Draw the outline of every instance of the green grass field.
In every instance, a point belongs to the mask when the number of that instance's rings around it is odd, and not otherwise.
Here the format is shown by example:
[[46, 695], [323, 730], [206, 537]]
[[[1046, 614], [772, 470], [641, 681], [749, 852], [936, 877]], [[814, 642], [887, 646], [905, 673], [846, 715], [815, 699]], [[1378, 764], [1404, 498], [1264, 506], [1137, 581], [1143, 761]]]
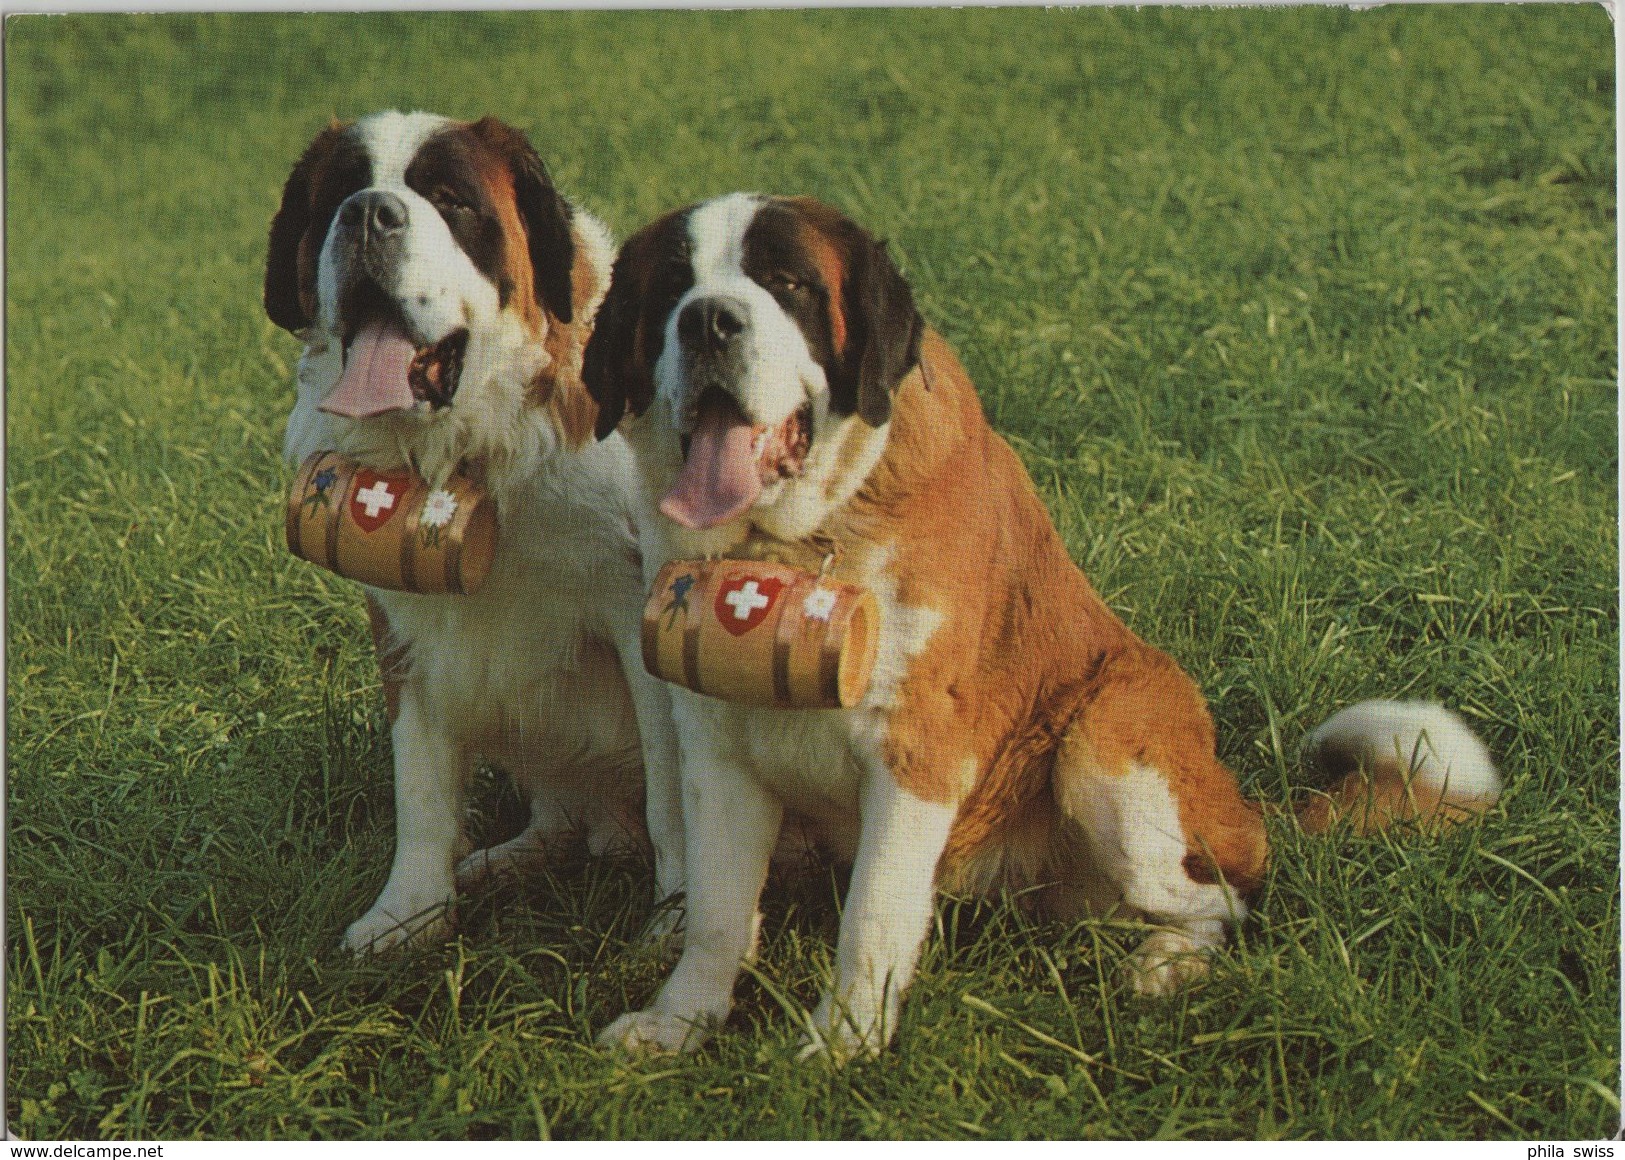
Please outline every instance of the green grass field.
[[[1336, 11], [982, 11], [11, 18], [6, 26], [7, 1123], [23, 1137], [1596, 1138], [1619, 1128], [1619, 791], [1614, 82], [1609, 18], [1595, 5]], [[1010, 905], [946, 902], [893, 1051], [840, 1072], [796, 1064], [797, 1023], [830, 965], [837, 909], [829, 881], [790, 882], [771, 897], [764, 958], [725, 1034], [697, 1057], [625, 1063], [592, 1047], [592, 1032], [654, 991], [665, 964], [631, 945], [651, 881], [642, 864], [592, 861], [465, 900], [459, 940], [415, 955], [353, 964], [334, 948], [383, 881], [393, 837], [387, 733], [358, 590], [282, 550], [280, 440], [297, 348], [259, 309], [264, 237], [289, 166], [326, 120], [393, 105], [506, 118], [529, 132], [562, 186], [624, 235], [665, 208], [735, 188], [819, 194], [890, 238], [928, 318], [954, 342], [1047, 500], [1074, 556], [1134, 628], [1181, 659], [1209, 692], [1227, 759], [1255, 797], [1284, 798], [1303, 733], [1335, 708], [1368, 695], [1442, 698], [1476, 722], [1504, 766], [1510, 789], [1483, 824], [1451, 835], [1307, 841], [1283, 824], [1258, 908], [1206, 984], [1162, 1005], [1133, 1000], [1114, 972], [1137, 932], [1119, 923], [1039, 924]], [[515, 804], [492, 774], [478, 792], [476, 827], [498, 837]]]

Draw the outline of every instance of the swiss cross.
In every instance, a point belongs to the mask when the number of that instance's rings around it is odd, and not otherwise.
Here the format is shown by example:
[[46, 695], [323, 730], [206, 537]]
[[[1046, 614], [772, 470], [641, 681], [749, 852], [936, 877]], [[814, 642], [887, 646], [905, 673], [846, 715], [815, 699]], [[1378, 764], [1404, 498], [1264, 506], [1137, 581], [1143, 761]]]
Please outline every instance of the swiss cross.
[[411, 478], [403, 474], [385, 475], [366, 468], [357, 473], [354, 492], [349, 498], [348, 509], [350, 518], [361, 531], [368, 534], [375, 532], [387, 522], [399, 507], [398, 502], [411, 488]]
[[740, 588], [728, 593], [725, 597], [725, 602], [733, 606], [735, 619], [748, 620], [756, 609], [766, 609], [771, 602], [770, 598], [760, 592], [757, 580], [749, 580]]
[[371, 486], [356, 492], [355, 500], [363, 506], [369, 519], [376, 519], [380, 511], [393, 508], [396, 497], [390, 492], [387, 481], [380, 479]]
[[717, 592], [714, 607], [716, 617], [727, 631], [736, 636], [742, 635], [763, 623], [784, 586], [784, 581], [770, 577], [754, 577], [737, 575], [722, 584]]

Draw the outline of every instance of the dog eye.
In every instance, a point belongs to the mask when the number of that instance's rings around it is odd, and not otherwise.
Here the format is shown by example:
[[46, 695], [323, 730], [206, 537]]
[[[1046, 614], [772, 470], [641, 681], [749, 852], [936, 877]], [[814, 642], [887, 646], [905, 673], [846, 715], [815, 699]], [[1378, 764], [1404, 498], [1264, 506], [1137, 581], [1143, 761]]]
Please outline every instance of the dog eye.
[[467, 212], [473, 207], [449, 188], [441, 187], [434, 190], [429, 197], [429, 202], [442, 212]]
[[809, 282], [797, 276], [786, 272], [781, 271], [770, 274], [767, 279], [768, 289], [788, 294], [799, 294], [813, 289]]

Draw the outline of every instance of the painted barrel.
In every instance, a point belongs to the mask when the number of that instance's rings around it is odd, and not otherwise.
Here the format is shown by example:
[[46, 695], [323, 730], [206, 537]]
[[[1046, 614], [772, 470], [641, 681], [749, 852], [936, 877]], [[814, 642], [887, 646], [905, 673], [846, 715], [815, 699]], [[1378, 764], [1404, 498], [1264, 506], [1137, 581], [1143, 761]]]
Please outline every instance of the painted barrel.
[[879, 630], [878, 605], [872, 593], [862, 587], [833, 581], [804, 570], [772, 562], [713, 560], [669, 562], [659, 573], [644, 611], [642, 640], [645, 665], [650, 674], [700, 693], [750, 705], [790, 708], [850, 708], [861, 702], [874, 666]]
[[290, 490], [286, 515], [286, 540], [291, 553], [345, 577], [376, 587], [412, 592], [470, 594], [478, 590], [490, 570], [496, 542], [495, 504], [477, 483], [455, 474], [441, 487], [432, 487], [411, 472], [376, 472], [338, 453], [318, 452], [306, 458]]

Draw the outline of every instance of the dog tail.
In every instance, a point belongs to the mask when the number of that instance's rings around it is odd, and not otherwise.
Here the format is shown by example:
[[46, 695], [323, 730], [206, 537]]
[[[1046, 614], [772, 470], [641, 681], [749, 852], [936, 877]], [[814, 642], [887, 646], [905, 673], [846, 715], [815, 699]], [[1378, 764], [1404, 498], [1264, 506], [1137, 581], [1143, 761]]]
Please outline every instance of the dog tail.
[[1397, 821], [1413, 821], [1424, 829], [1435, 830], [1480, 814], [1496, 802], [1503, 784], [1486, 746], [1456, 714], [1436, 704], [1375, 700], [1341, 710], [1312, 733], [1305, 746], [1305, 761], [1332, 779], [1329, 788], [1316, 794], [1296, 812], [1304, 831], [1323, 834], [1341, 819], [1360, 835], [1380, 830]]

